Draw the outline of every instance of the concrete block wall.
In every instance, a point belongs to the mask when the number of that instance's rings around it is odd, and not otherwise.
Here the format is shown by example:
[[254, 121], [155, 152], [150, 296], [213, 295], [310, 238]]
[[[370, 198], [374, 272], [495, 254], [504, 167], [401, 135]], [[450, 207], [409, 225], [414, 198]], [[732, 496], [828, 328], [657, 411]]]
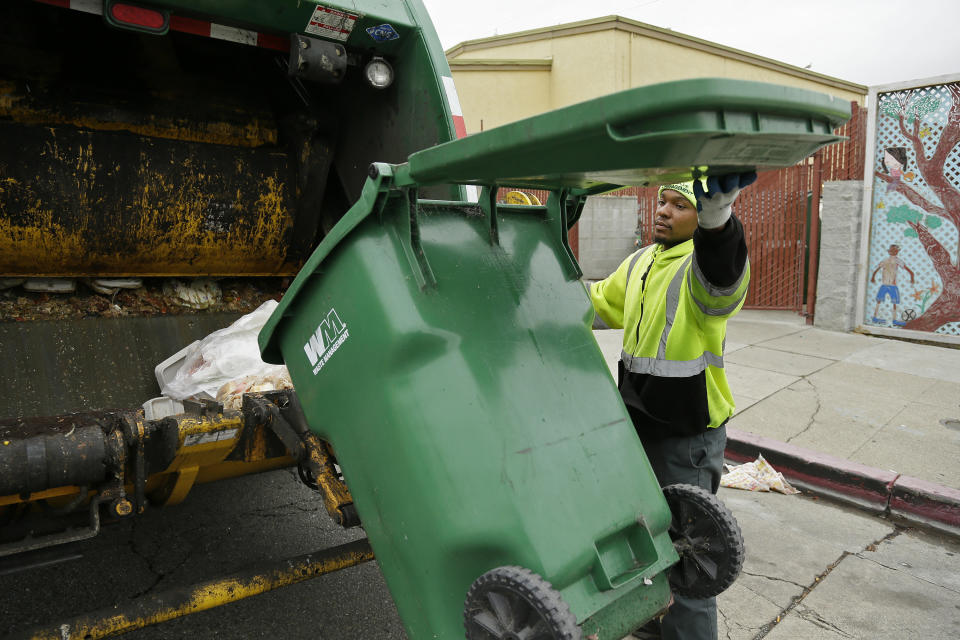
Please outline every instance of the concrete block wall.
[[637, 221], [637, 201], [635, 196], [596, 196], [588, 198], [584, 210], [578, 223], [579, 235], [579, 260], [585, 280], [599, 280], [605, 278], [616, 269], [623, 260], [635, 250], [634, 244]]
[[863, 185], [863, 181], [838, 181], [824, 183], [822, 199], [820, 247], [814, 325], [824, 329], [839, 331], [851, 331], [855, 325], [857, 288], [862, 275], [859, 271]]

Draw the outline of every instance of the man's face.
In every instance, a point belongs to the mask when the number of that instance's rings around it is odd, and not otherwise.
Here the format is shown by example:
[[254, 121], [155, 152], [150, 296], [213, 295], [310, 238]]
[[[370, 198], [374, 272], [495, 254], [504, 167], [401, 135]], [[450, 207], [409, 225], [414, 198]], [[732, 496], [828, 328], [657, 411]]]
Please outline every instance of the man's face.
[[697, 209], [680, 193], [671, 189], [665, 189], [661, 193], [656, 214], [654, 233], [654, 240], [668, 248], [691, 239], [698, 225]]

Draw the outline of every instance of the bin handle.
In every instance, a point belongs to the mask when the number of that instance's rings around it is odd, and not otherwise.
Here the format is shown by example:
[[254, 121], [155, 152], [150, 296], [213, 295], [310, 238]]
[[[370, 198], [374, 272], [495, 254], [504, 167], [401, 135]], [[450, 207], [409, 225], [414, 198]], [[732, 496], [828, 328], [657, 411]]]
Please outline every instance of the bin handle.
[[495, 185], [484, 185], [481, 189], [481, 193], [479, 199], [479, 204], [486, 215], [489, 229], [489, 239], [491, 245], [499, 245], [499, 233], [497, 215], [497, 197], [498, 187]]
[[437, 282], [431, 267], [422, 248], [418, 216], [419, 208], [417, 188], [402, 188], [403, 196], [407, 202], [408, 215], [401, 217], [401, 227], [403, 234], [401, 244], [419, 288], [422, 291], [428, 288], [437, 288]]
[[551, 191], [547, 201], [547, 210], [548, 220], [552, 225], [567, 258], [566, 262], [569, 280], [579, 279], [583, 274], [569, 244], [568, 229], [570, 191], [565, 189], [555, 191]]
[[641, 577], [650, 577], [655, 574], [660, 556], [651, 533], [641, 518], [624, 529], [596, 541], [594, 546], [595, 556], [592, 575], [597, 588], [602, 591], [616, 589]]
[[606, 591], [618, 588], [633, 581], [642, 576], [646, 573], [647, 568], [634, 569], [612, 577], [607, 575], [600, 563], [599, 557], [597, 557], [593, 576], [598, 589], [602, 591]]
[[[570, 214], [568, 208], [571, 203], [571, 195], [568, 189], [551, 191], [547, 201], [547, 222], [552, 225], [567, 258], [566, 262], [568, 279], [575, 280], [582, 277], [582, 271], [569, 245], [568, 231]], [[499, 244], [499, 234], [497, 212], [497, 198], [498, 185], [483, 185], [479, 199], [479, 203], [487, 218], [489, 229], [489, 237], [491, 245]], [[575, 206], [579, 207], [582, 203], [582, 197], [573, 197], [576, 201]]]

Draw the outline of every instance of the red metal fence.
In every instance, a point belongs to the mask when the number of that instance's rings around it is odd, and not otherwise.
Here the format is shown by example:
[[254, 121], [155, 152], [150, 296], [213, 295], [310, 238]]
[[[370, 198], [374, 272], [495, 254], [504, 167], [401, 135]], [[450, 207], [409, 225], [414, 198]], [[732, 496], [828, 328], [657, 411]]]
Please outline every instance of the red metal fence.
[[817, 159], [811, 162], [762, 174], [755, 185], [741, 194], [736, 203], [736, 214], [744, 224], [751, 266], [751, 281], [745, 305], [750, 308], [801, 310], [805, 299], [805, 281], [808, 240], [809, 211], [813, 210], [815, 201], [814, 188]]

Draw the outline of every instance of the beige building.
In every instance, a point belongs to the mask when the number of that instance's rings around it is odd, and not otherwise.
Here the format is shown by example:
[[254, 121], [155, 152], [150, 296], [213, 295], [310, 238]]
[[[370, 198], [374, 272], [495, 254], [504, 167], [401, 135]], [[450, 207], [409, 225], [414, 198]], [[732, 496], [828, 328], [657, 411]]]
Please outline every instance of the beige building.
[[702, 77], [720, 77], [768, 82], [818, 91], [863, 104], [867, 87], [675, 32], [617, 16], [589, 20], [463, 42], [446, 51], [459, 96], [468, 133], [474, 133], [523, 118], [628, 88], [674, 80]]

